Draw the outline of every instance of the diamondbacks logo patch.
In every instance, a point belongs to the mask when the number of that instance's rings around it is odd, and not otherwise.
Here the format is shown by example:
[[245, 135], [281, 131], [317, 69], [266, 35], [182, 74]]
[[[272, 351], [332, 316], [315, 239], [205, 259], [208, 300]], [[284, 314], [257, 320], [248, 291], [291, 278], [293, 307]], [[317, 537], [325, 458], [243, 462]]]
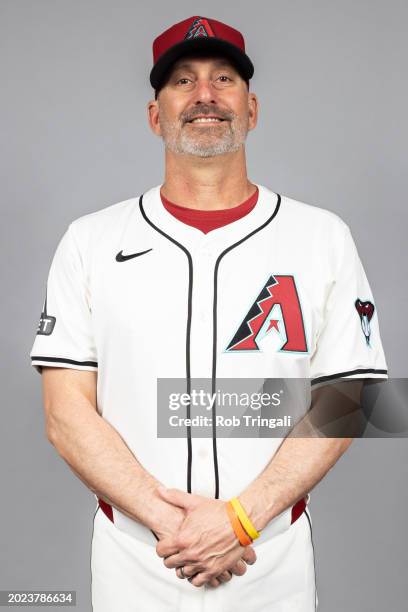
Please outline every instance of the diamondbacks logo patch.
[[207, 19], [201, 17], [197, 17], [193, 22], [188, 31], [184, 39], [190, 39], [204, 37], [214, 37], [215, 35]]
[[370, 341], [371, 331], [370, 322], [374, 314], [375, 309], [374, 304], [370, 301], [364, 301], [364, 302], [359, 299], [355, 300], [355, 307], [360, 317], [361, 327], [365, 337], [367, 345], [370, 345]]
[[43, 308], [37, 330], [37, 335], [51, 335], [54, 329], [56, 321], [56, 317], [47, 314], [47, 291]]
[[278, 350], [286, 352], [308, 352], [302, 313], [294, 277], [290, 275], [271, 275], [242, 321], [231, 341], [226, 348], [225, 352], [250, 351], [261, 351], [260, 344], [270, 336], [276, 334], [274, 345], [279, 346]]

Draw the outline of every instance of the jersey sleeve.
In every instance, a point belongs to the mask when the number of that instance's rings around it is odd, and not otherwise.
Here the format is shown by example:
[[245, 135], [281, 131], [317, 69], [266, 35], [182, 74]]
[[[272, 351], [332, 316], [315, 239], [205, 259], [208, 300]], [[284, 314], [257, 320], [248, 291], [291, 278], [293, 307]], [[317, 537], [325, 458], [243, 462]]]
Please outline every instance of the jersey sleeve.
[[344, 378], [375, 378], [384, 379], [388, 378], [387, 366], [380, 335], [378, 313], [371, 289], [349, 227], [341, 220], [341, 237], [338, 245], [331, 245], [339, 255], [335, 266], [325, 304], [323, 320], [319, 329], [313, 355], [310, 361], [312, 386]]
[[49, 271], [46, 286], [44, 303], [38, 327], [30, 354], [31, 362], [38, 372], [42, 374], [42, 366], [51, 366], [93, 371], [97, 370], [97, 354], [92, 325], [92, 314], [90, 304], [89, 288], [84, 271], [83, 261], [73, 227], [71, 223], [57, 246]]

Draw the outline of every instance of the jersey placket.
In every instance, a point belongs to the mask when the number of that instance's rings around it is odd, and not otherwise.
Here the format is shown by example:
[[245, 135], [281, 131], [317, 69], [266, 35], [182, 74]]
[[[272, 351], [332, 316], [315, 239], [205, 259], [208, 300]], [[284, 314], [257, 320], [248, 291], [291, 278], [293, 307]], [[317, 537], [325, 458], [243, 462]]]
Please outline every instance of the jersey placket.
[[[193, 290], [192, 299], [190, 355], [191, 359], [191, 375], [194, 385], [194, 379], [205, 379], [204, 388], [206, 392], [212, 392], [212, 385], [214, 338], [213, 319], [214, 297], [214, 270], [218, 252], [216, 244], [213, 240], [205, 240], [194, 251], [192, 255], [193, 263]], [[207, 496], [213, 496], [216, 486], [215, 477], [214, 452], [213, 428], [214, 422], [211, 427], [205, 427], [206, 437], [194, 437], [194, 427], [192, 431], [192, 492]], [[199, 406], [191, 409], [191, 416], [200, 415], [213, 418], [212, 411], [203, 406]]]

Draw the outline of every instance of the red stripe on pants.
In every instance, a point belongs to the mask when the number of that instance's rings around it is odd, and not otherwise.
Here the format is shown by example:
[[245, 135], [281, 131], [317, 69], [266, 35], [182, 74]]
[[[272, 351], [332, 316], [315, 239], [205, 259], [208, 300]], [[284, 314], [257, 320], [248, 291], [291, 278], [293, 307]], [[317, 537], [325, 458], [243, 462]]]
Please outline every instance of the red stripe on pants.
[[[292, 507], [291, 512], [291, 524], [293, 524], [300, 516], [304, 510], [306, 506], [306, 498], [302, 498]], [[102, 500], [98, 498], [99, 505], [102, 510], [109, 519], [110, 519], [112, 523], [114, 522], [113, 515], [113, 510], [111, 505]]]

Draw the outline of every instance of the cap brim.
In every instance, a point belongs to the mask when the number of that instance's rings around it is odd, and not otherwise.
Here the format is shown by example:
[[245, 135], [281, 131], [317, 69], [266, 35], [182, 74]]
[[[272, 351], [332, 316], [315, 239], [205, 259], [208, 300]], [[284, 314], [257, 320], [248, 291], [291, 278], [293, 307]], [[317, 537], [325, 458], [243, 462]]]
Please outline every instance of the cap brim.
[[203, 37], [193, 39], [185, 40], [173, 46], [165, 53], [160, 58], [152, 69], [150, 75], [150, 82], [152, 86], [156, 90], [160, 88], [172, 64], [180, 58], [191, 53], [205, 56], [207, 52], [212, 55], [217, 53], [230, 59], [245, 80], [249, 80], [254, 75], [254, 67], [251, 61], [247, 55], [237, 47], [227, 41], [213, 37]]

